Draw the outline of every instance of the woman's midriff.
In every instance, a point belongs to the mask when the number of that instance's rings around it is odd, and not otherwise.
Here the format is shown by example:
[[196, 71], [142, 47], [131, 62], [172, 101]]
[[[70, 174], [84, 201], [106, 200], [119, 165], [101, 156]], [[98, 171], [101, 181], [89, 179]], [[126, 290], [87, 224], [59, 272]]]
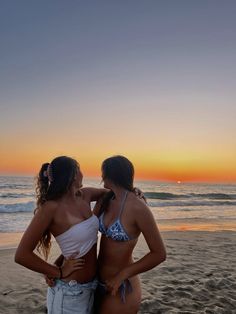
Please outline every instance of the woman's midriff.
[[95, 244], [90, 250], [87, 254], [82, 257], [85, 261], [83, 268], [75, 271], [71, 275], [66, 278], [65, 278], [62, 280], [68, 282], [71, 280], [75, 280], [80, 283], [84, 283], [92, 281], [96, 276], [97, 268], [97, 253], [96, 249], [97, 245]]
[[137, 242], [137, 239], [124, 242], [116, 241], [106, 237], [102, 237], [100, 245], [100, 248], [98, 260], [98, 268], [99, 276], [100, 280], [104, 281], [116, 275], [120, 271], [129, 265], [133, 263], [132, 254], [134, 248]]

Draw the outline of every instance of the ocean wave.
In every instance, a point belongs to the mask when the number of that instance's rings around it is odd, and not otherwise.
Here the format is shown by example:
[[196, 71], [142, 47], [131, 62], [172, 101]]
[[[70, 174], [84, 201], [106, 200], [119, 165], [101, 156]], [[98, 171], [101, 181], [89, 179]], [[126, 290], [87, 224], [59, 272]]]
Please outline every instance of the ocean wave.
[[161, 222], [168, 221], [181, 221], [183, 222], [198, 221], [214, 223], [214, 221], [219, 222], [219, 218], [222, 224], [222, 220], [226, 221], [235, 220], [236, 220], [236, 216], [224, 217], [225, 216], [211, 215], [213, 216], [203, 217], [194, 216], [190, 217], [180, 217], [182, 218], [176, 217], [157, 217], [156, 220], [158, 222], [163, 221]]
[[35, 202], [31, 201], [26, 203], [6, 204], [0, 204], [0, 213], [9, 213], [26, 212], [32, 212], [34, 210], [35, 206]]
[[236, 206], [236, 201], [194, 201], [190, 202], [186, 201], [179, 201], [173, 202], [175, 201], [158, 202], [148, 201], [148, 205], [151, 207], [184, 207], [203, 206]]
[[191, 196], [195, 197], [204, 198], [220, 200], [235, 200], [236, 198], [236, 194], [232, 194], [216, 193], [211, 193], [201, 194], [191, 193]]
[[144, 192], [146, 198], [151, 199], [171, 200], [174, 199], [181, 199], [200, 198], [210, 199], [221, 200], [236, 200], [236, 194], [213, 193], [203, 193], [197, 194], [199, 193], [180, 194], [176, 194], [161, 192]]
[[5, 184], [0, 184], [0, 188], [1, 190], [10, 189], [16, 190], [23, 189], [30, 189], [34, 188], [34, 186], [30, 184], [9, 184], [3, 183]]
[[35, 197], [35, 194], [31, 193], [0, 193], [0, 198], [18, 198], [31, 197]]

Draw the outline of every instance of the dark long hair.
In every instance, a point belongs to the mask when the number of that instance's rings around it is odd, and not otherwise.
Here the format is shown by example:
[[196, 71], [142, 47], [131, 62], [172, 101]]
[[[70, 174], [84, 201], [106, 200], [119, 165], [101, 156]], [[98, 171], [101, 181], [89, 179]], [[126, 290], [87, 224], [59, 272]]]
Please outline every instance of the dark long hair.
[[[112, 183], [129, 191], [133, 191], [134, 189], [133, 185], [134, 177], [134, 167], [130, 160], [129, 160], [125, 157], [120, 155], [116, 155], [108, 158], [103, 161], [101, 169], [102, 171], [102, 175], [103, 179], [109, 179]], [[106, 194], [103, 200], [103, 202], [101, 207], [104, 211], [107, 208], [110, 200], [114, 195], [115, 194], [111, 191]]]
[[[45, 163], [42, 165], [37, 178], [36, 189], [37, 209], [47, 201], [59, 199], [62, 196], [69, 190], [74, 180], [77, 170], [78, 165], [77, 161], [69, 157], [65, 156], [60, 156], [53, 159], [51, 163]], [[37, 250], [42, 253], [47, 260], [51, 245], [51, 234], [49, 230], [46, 230], [44, 233], [37, 246]]]

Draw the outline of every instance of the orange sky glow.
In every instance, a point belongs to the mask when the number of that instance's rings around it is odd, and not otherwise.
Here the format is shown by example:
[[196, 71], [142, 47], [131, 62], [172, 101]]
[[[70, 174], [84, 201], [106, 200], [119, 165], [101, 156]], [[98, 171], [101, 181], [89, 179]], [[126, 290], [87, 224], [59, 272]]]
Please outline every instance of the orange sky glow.
[[124, 5], [118, 1], [108, 2], [104, 5], [80, 1], [55, 5], [51, 1], [23, 6], [19, 0], [14, 6], [6, 1], [0, 14], [2, 23], [6, 27], [1, 27], [0, 74], [1, 113], [0, 134], [1, 147], [0, 162], [0, 174], [5, 175], [25, 174], [36, 175], [42, 163], [51, 161], [54, 157], [64, 155], [76, 158], [80, 164], [85, 177], [100, 176], [100, 165], [105, 158], [118, 154], [126, 156], [134, 163], [137, 179], [144, 179], [177, 182], [236, 182], [236, 100], [235, 58], [236, 52], [235, 29], [235, 3], [208, 5], [203, 1], [188, 1], [182, 6], [175, 1], [170, 5], [164, 1], [128, 2]]
[[[232, 167], [232, 163], [230, 163], [225, 160], [221, 163], [216, 160], [214, 161], [207, 160], [203, 161], [188, 161], [186, 157], [184, 161], [180, 161], [172, 155], [172, 160], [161, 159], [154, 156], [147, 155], [145, 158], [140, 154], [142, 156], [126, 152], [125, 156], [129, 158], [133, 163], [135, 167], [135, 179], [166, 181], [174, 182], [181, 181], [181, 183], [188, 182], [236, 182], [236, 169]], [[56, 154], [47, 155], [30, 152], [21, 155], [7, 155], [1, 156], [1, 166], [0, 171], [3, 176], [5, 174], [10, 175], [36, 175], [42, 163], [49, 162], [58, 155], [66, 155], [66, 153], [61, 151]], [[84, 177], [100, 177], [100, 169], [102, 161], [107, 157], [120, 153], [119, 151], [114, 153], [109, 153], [86, 156], [73, 153], [68, 155], [78, 160], [84, 175]]]

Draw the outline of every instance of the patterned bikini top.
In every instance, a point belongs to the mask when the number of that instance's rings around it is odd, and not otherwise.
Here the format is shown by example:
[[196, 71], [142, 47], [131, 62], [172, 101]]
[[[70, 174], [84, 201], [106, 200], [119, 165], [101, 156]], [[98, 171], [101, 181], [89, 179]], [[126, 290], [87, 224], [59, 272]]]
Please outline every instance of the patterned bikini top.
[[121, 206], [118, 218], [107, 228], [104, 225], [104, 210], [102, 213], [99, 218], [99, 231], [104, 235], [116, 241], [125, 241], [132, 240], [132, 239], [126, 232], [122, 224], [120, 219], [128, 193], [128, 191], [126, 191], [125, 195], [121, 204]]

